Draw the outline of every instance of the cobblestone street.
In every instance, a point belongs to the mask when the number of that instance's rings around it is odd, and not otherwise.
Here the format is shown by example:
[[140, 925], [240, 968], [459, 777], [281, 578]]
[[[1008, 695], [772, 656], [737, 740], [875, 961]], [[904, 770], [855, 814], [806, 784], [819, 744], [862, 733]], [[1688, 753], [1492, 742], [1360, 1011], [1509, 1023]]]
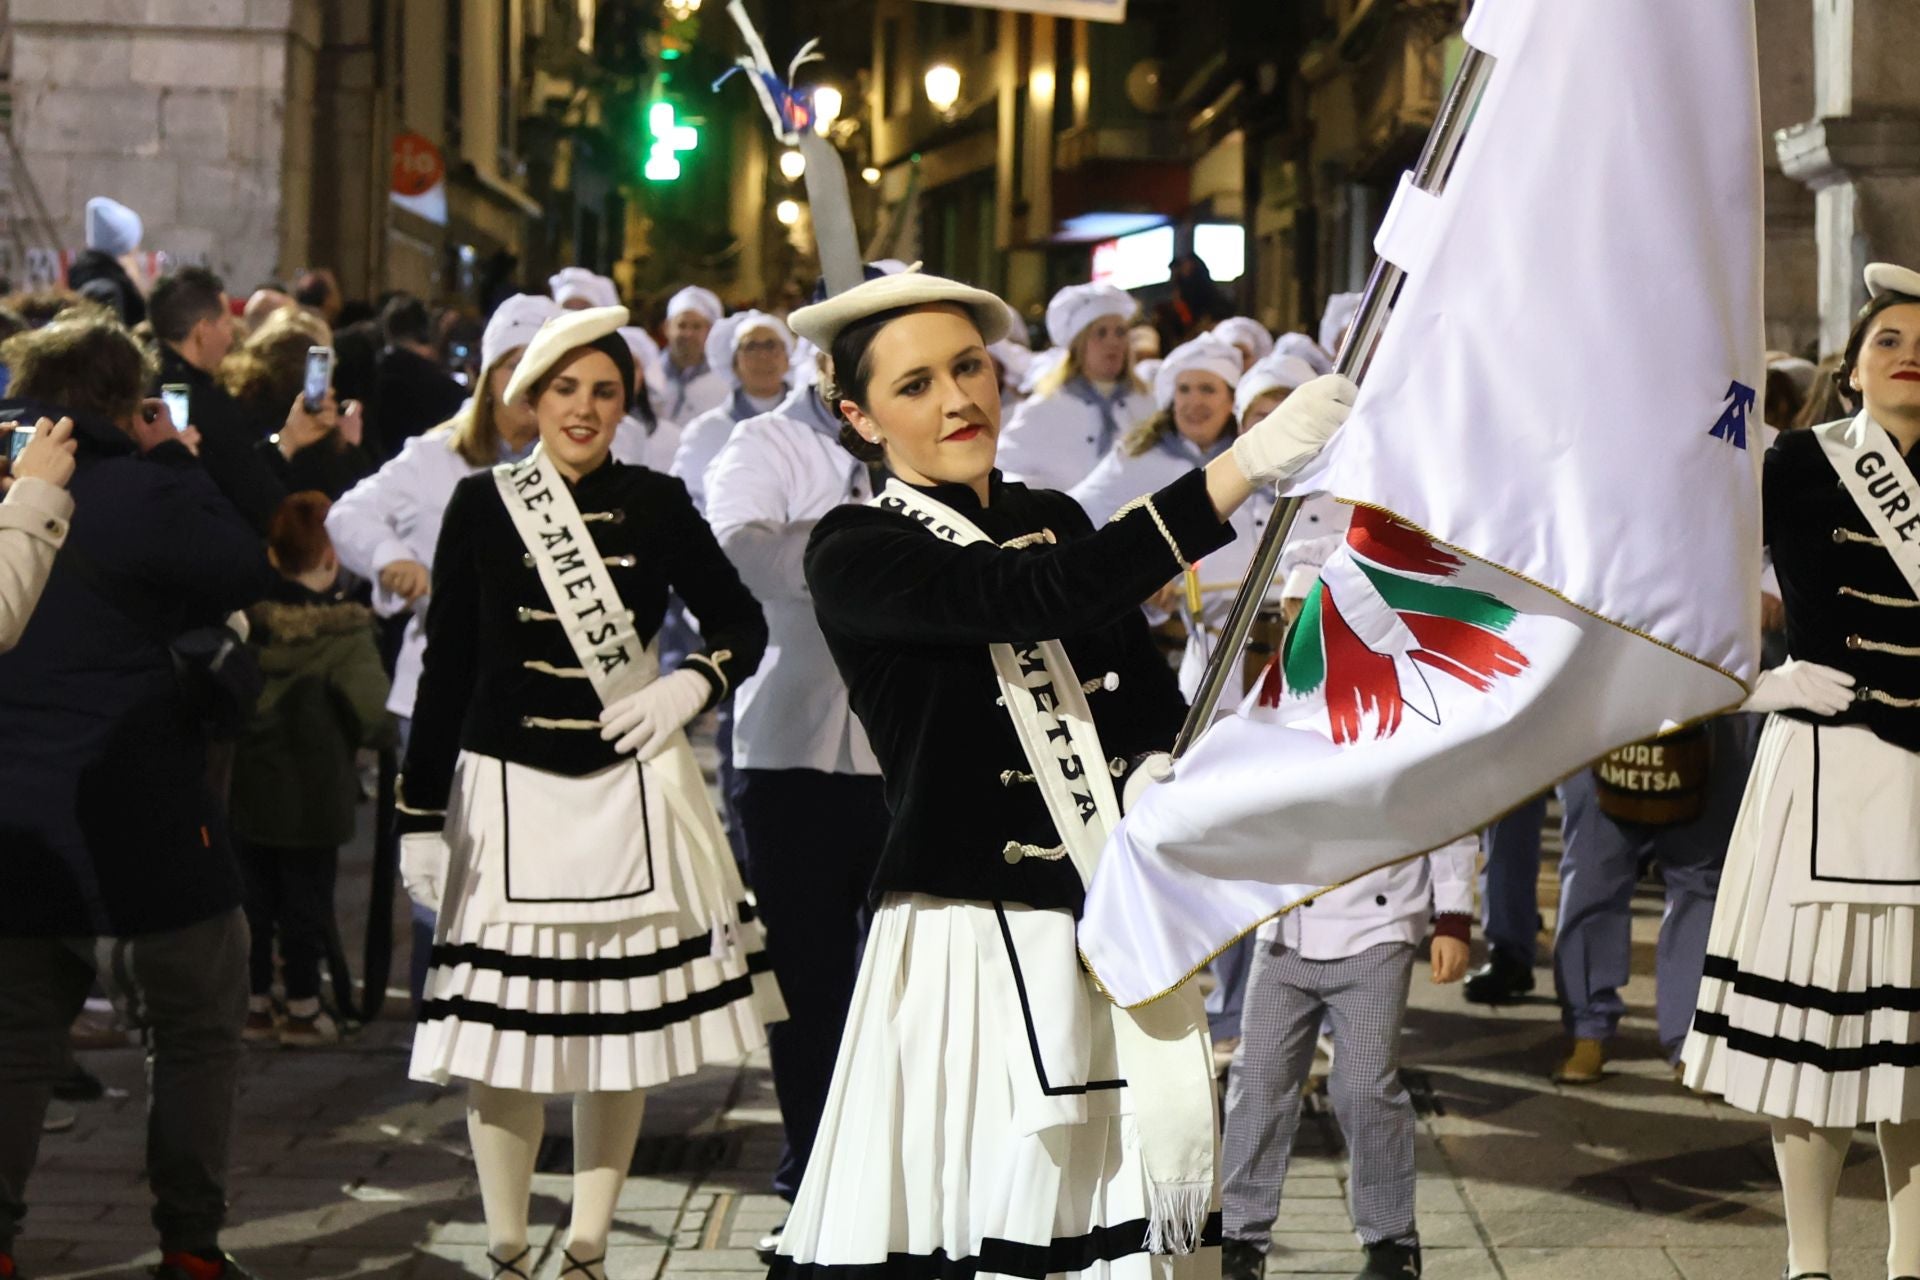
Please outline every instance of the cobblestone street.
[[[1785, 1242], [1765, 1126], [1676, 1087], [1658, 1053], [1650, 1009], [1658, 896], [1644, 892], [1636, 908], [1636, 976], [1611, 1076], [1599, 1086], [1569, 1090], [1547, 1081], [1561, 1044], [1547, 969], [1531, 1002], [1495, 1013], [1462, 1004], [1457, 988], [1434, 988], [1417, 969], [1404, 1058], [1421, 1113], [1419, 1219], [1430, 1280], [1598, 1276], [1613, 1280], [1731, 1280], [1779, 1274]], [[337, 1049], [250, 1052], [235, 1138], [231, 1249], [269, 1280], [486, 1275], [481, 1205], [466, 1144], [460, 1094], [406, 1081], [409, 1030], [402, 996], [371, 1026]], [[622, 1280], [729, 1280], [763, 1273], [751, 1246], [782, 1218], [783, 1205], [765, 1191], [779, 1147], [778, 1116], [763, 1056], [737, 1068], [716, 1068], [651, 1096], [633, 1176], [621, 1201], [609, 1274]], [[74, 1130], [45, 1138], [20, 1260], [35, 1280], [130, 1276], [155, 1259], [144, 1180], [141, 1057], [131, 1048], [81, 1054], [114, 1092], [82, 1107]], [[1343, 1206], [1344, 1166], [1332, 1115], [1316, 1104], [1290, 1179], [1269, 1275], [1349, 1278], [1361, 1263]], [[1886, 1237], [1881, 1173], [1871, 1134], [1861, 1134], [1851, 1154], [1836, 1215], [1837, 1280], [1880, 1277]], [[555, 1103], [535, 1189], [533, 1244], [545, 1277], [556, 1271], [568, 1212], [567, 1109]], [[341, 920], [364, 920], [365, 854], [343, 875]], [[1551, 921], [1554, 889], [1549, 875], [1541, 891]]]

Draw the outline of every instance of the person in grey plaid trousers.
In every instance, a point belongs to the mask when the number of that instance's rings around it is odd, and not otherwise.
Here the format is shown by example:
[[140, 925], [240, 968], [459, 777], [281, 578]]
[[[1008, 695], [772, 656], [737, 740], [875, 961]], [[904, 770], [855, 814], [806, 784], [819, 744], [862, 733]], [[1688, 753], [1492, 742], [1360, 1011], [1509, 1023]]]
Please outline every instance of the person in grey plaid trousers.
[[1420, 1250], [1415, 1222], [1414, 1111], [1398, 1074], [1398, 1046], [1416, 948], [1432, 928], [1432, 979], [1442, 984], [1459, 980], [1466, 971], [1478, 843], [1471, 837], [1327, 892], [1260, 929], [1243, 1008], [1242, 1035], [1229, 1078], [1223, 1161], [1224, 1279], [1257, 1280], [1262, 1274], [1302, 1108], [1302, 1097], [1323, 1020], [1331, 1024], [1334, 1053], [1329, 1089], [1350, 1157], [1349, 1189], [1353, 1224], [1368, 1258], [1358, 1280], [1406, 1280], [1420, 1275]]

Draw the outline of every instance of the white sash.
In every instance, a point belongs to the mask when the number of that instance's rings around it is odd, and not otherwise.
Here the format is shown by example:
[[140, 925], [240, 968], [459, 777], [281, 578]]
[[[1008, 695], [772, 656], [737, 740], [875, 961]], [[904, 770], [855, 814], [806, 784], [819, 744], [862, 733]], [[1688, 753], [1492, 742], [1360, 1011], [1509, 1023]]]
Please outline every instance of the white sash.
[[1868, 521], [1916, 597], [1920, 597], [1920, 487], [1892, 437], [1864, 412], [1855, 417], [1814, 428], [1814, 434], [1854, 502]]
[[[1215, 1171], [1212, 1065], [1205, 1016], [1197, 989], [1190, 985], [1138, 1010], [1123, 1010], [1104, 999], [1128, 1096], [1120, 1108], [1134, 1116], [1150, 1186], [1149, 1252], [1188, 1253], [1195, 1251], [1212, 1202]], [[1050, 850], [1009, 842], [1004, 857], [1068, 858], [1087, 883], [1121, 811], [1083, 686], [1059, 640], [988, 645], [1004, 704], [1063, 845]], [[1009, 912], [1007, 944], [1017, 951], [1024, 986], [1034, 1001], [1051, 999], [1054, 1008], [1033, 1013], [1054, 1028], [1089, 1026], [1097, 988], [1080, 963], [1062, 912]], [[869, 504], [907, 516], [944, 541], [964, 545], [993, 540], [958, 512], [893, 478]], [[1046, 1083], [1016, 1072], [1016, 1115], [1062, 1123], [1084, 1122], [1088, 1091], [1062, 1091], [1058, 1079]], [[1078, 1086], [1098, 1085], [1086, 1077], [1094, 1053], [1090, 1035], [1068, 1049], [1057, 1036], [1043, 1037], [1035, 1052], [1071, 1052]], [[1018, 1004], [1007, 1015], [1022, 1016]]]
[[[646, 687], [659, 675], [656, 652], [639, 640], [632, 612], [624, 604], [567, 485], [538, 445], [526, 459], [494, 468], [495, 485], [538, 573], [553, 610], [580, 666], [604, 706]], [[648, 782], [663, 796], [674, 828], [665, 844], [677, 859], [680, 884], [692, 899], [683, 906], [712, 930], [716, 958], [737, 949], [737, 904], [724, 869], [731, 862], [726, 840], [685, 733], [676, 733], [667, 748], [640, 766]], [[636, 918], [680, 909], [671, 878], [636, 868], [650, 883], [650, 892], [620, 908], [567, 907], [579, 921]], [[549, 923], [559, 918], [552, 907], [539, 917]], [[594, 732], [589, 728], [555, 728], [554, 732]]]

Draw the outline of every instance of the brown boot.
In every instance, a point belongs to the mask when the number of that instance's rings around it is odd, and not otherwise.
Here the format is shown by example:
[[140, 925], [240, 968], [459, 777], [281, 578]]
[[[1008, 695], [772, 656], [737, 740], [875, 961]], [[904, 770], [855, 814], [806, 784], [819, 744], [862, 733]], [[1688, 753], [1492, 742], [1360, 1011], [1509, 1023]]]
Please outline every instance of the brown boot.
[[1578, 1038], [1573, 1041], [1570, 1053], [1554, 1072], [1551, 1078], [1557, 1083], [1569, 1085], [1583, 1085], [1596, 1083], [1605, 1077], [1605, 1044], [1598, 1039]]

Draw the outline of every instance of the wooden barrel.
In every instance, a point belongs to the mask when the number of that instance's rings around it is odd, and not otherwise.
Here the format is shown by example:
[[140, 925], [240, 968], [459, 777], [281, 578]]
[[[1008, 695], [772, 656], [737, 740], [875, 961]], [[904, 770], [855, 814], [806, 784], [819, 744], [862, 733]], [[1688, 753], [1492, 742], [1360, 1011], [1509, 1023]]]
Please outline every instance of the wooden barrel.
[[1704, 810], [1711, 762], [1711, 740], [1703, 724], [1617, 749], [1593, 767], [1600, 810], [1616, 821], [1657, 826], [1676, 825], [1697, 820]]

